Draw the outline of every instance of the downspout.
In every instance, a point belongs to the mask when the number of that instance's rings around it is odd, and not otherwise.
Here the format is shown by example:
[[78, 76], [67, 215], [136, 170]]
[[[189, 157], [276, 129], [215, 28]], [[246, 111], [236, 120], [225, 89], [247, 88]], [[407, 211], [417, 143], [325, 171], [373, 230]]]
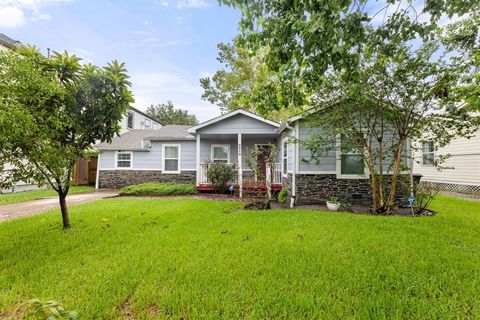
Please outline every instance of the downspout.
[[[296, 198], [296, 141], [293, 150], [293, 165], [292, 184], [292, 194], [290, 204], [291, 209], [295, 206]], [[295, 128], [290, 126], [290, 125], [287, 121], [286, 124], [286, 128], [290, 130], [294, 133], [294, 137], [296, 138], [296, 133]]]

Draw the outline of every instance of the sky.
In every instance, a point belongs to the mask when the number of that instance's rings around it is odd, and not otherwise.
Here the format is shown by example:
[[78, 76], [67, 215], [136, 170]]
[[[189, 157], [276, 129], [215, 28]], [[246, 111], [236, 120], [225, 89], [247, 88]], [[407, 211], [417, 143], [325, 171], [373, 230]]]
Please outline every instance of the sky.
[[220, 108], [200, 99], [203, 92], [199, 82], [200, 77], [213, 75], [221, 66], [217, 59], [217, 43], [231, 41], [238, 32], [237, 24], [240, 18], [240, 13], [229, 7], [219, 6], [216, 0], [105, 0], [0, 0], [0, 32], [23, 43], [35, 45], [46, 54], [48, 48], [57, 51], [66, 50], [79, 56], [85, 61], [101, 66], [114, 59], [125, 63], [131, 78], [135, 101], [134, 106], [143, 111], [152, 104], [163, 103], [170, 99], [178, 107], [195, 114], [201, 122], [220, 114]]

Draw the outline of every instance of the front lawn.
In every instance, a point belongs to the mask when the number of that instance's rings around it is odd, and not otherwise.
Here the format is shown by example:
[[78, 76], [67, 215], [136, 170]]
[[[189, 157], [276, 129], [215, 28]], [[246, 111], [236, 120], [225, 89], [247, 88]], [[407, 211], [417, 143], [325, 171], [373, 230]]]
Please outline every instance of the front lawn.
[[368, 319], [439, 319], [480, 318], [480, 203], [440, 196], [432, 205], [441, 212], [436, 217], [388, 217], [294, 210], [243, 211], [240, 203], [194, 199], [143, 199], [127, 198], [107, 199], [70, 208], [72, 229], [66, 232], [62, 231], [59, 211], [0, 224], [0, 318], [17, 318], [15, 311], [20, 303], [30, 298], [51, 299], [61, 302], [68, 310], [78, 310], [80, 319], [151, 318], [274, 319], [278, 318], [341, 319], [347, 318]]
[[[28, 201], [53, 196], [58, 196], [57, 192], [52, 189], [48, 188], [41, 189], [31, 190], [13, 193], [4, 194], [0, 194], [0, 205], [3, 205]], [[94, 191], [95, 189], [94, 187], [86, 186], [71, 186], [69, 191], [69, 195]]]

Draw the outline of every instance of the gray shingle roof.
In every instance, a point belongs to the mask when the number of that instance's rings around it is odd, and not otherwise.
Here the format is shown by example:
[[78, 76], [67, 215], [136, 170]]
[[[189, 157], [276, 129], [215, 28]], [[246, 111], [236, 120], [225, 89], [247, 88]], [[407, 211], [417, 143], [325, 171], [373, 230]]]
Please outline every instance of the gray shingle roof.
[[194, 140], [195, 138], [191, 135], [187, 133], [187, 129], [192, 126], [186, 125], [168, 125], [156, 130], [143, 130], [139, 129], [127, 131], [119, 136], [112, 139], [112, 143], [98, 143], [95, 147], [100, 150], [147, 150], [146, 144], [142, 144], [146, 140], [154, 141], [163, 140]]

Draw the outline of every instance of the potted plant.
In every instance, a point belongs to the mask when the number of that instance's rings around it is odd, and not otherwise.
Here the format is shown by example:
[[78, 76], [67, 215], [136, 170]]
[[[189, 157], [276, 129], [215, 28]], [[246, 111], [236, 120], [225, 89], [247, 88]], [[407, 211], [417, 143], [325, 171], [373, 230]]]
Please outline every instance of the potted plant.
[[331, 197], [329, 201], [326, 202], [328, 210], [333, 211], [338, 211], [341, 205], [341, 202], [336, 198], [338, 197]]

